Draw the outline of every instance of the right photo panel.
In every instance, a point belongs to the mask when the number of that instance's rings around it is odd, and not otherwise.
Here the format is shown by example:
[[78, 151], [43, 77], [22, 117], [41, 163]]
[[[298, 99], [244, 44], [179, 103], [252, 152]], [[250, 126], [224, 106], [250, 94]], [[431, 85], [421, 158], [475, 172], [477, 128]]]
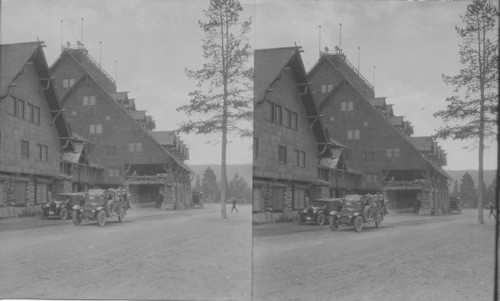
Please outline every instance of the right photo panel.
[[258, 300], [498, 300], [498, 242], [497, 221], [499, 210], [497, 181], [498, 153], [497, 129], [498, 115], [498, 3], [488, 0], [450, 2], [436, 1], [260, 1], [255, 5], [254, 52], [253, 225], [252, 298]]

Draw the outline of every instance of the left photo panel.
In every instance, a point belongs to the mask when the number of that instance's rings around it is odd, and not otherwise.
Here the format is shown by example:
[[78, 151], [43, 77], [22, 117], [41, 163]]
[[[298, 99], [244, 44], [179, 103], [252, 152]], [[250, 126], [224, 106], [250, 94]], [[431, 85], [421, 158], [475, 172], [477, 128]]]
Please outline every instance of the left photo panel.
[[160, 300], [252, 300], [252, 215], [253, 37], [254, 3], [232, 0], [190, 1], [162, 1], [144, 0], [124, 1], [2, 0], [0, 24], [0, 241], [1, 299], [137, 299]]

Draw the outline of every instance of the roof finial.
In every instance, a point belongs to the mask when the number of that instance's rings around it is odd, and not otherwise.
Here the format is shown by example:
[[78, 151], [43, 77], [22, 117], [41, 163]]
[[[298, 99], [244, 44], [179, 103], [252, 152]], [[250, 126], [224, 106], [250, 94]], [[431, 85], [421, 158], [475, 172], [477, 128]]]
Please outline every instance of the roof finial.
[[338, 24], [340, 25], [340, 29], [339, 42], [339, 48], [342, 49], [341, 40], [342, 36], [341, 35], [342, 27], [342, 23]]
[[321, 25], [319, 25], [319, 57], [321, 57]]
[[83, 23], [84, 19], [82, 17], [81, 20], [81, 41], [83, 45], [83, 40], [84, 42], [83, 37]]

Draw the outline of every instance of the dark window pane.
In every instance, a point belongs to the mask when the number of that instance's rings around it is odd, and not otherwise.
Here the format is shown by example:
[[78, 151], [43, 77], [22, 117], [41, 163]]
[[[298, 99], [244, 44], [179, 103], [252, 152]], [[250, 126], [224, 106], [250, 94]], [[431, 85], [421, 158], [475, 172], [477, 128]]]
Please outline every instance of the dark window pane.
[[286, 159], [286, 147], [282, 146], [278, 146], [278, 162], [286, 164], [287, 160]]

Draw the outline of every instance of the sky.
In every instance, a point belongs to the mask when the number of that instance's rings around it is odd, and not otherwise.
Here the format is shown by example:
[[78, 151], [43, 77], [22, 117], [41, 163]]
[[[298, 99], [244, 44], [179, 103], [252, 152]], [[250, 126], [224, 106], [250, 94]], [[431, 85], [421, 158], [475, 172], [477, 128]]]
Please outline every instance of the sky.
[[[204, 18], [203, 10], [208, 8], [208, 1], [120, 0], [87, 0], [83, 1], [65, 0], [1, 0], [1, 12], [0, 40], [1, 44], [41, 40], [45, 42], [44, 52], [50, 66], [60, 54], [62, 21], [62, 40], [64, 45], [68, 41], [73, 45], [79, 40], [83, 42], [91, 55], [97, 62], [101, 61], [103, 67], [117, 82], [117, 91], [129, 91], [129, 97], [136, 99], [136, 109], [145, 110], [156, 120], [156, 130], [175, 130], [186, 117], [183, 112], [176, 111], [177, 107], [188, 103], [190, 99], [188, 93], [196, 88], [197, 81], [186, 78], [185, 68], [197, 70], [201, 68], [204, 62], [201, 40], [204, 36], [197, 21]], [[186, 163], [191, 164], [221, 164], [221, 140], [219, 136], [180, 135], [189, 148], [190, 158]], [[252, 164], [252, 138], [230, 137], [227, 154], [227, 164]], [[241, 19], [245, 20], [252, 16], [253, 9], [242, 2], [244, 9]], [[249, 42], [253, 45], [253, 35], [249, 35]], [[82, 17], [83, 19], [83, 40], [82, 37]], [[251, 121], [246, 125], [251, 127]]]
[[[387, 97], [386, 102], [394, 105], [395, 115], [402, 115], [414, 125], [414, 136], [428, 136], [433, 134], [436, 128], [443, 126], [442, 121], [433, 117], [433, 113], [446, 108], [445, 99], [453, 95], [452, 87], [447, 86], [442, 82], [441, 74], [454, 75], [458, 74], [461, 67], [458, 52], [461, 41], [456, 34], [455, 26], [459, 25], [469, 1], [273, 1], [258, 1], [255, 11], [254, 29], [256, 49], [292, 46], [297, 43], [304, 50], [302, 57], [308, 71], [318, 59], [320, 47], [332, 49], [340, 44], [349, 61], [374, 85], [376, 97]], [[474, 145], [473, 141], [462, 142], [439, 140], [440, 145], [446, 150], [448, 164], [445, 169], [455, 170], [466, 169], [478, 169], [478, 149], [462, 149]], [[489, 149], [485, 150], [484, 169], [497, 169], [497, 141], [488, 142]], [[321, 25], [321, 43], [319, 38]], [[360, 47], [358, 64], [358, 46]], [[340, 22], [342, 30], [340, 35]]]
[[[458, 51], [459, 39], [454, 29], [470, 1], [369, 1], [243, 0], [242, 21], [252, 17], [252, 29], [249, 35], [249, 42], [256, 49], [301, 45], [304, 51], [302, 55], [308, 71], [317, 60], [320, 48], [327, 46], [331, 49], [340, 44], [339, 24], [342, 23], [342, 47], [351, 63], [359, 68], [366, 78], [374, 85], [376, 97], [387, 97], [387, 103], [394, 104], [395, 114], [402, 115], [413, 124], [416, 136], [428, 136], [443, 123], [432, 115], [445, 107], [445, 99], [453, 94], [451, 88], [442, 83], [441, 74], [456, 75], [460, 69]], [[196, 88], [196, 82], [186, 77], [184, 69], [199, 69], [205, 61], [202, 56], [201, 41], [203, 35], [197, 20], [204, 19], [203, 10], [208, 8], [208, 1], [154, 0], [83, 0], [1, 0], [0, 43], [11, 43], [44, 40], [47, 47], [43, 49], [50, 65], [60, 53], [62, 20], [62, 42], [82, 40], [91, 54], [117, 82], [118, 91], [129, 91], [129, 97], [136, 98], [136, 109], [145, 110], [156, 119], [157, 130], [174, 130], [186, 116], [174, 109], [189, 102], [188, 93]], [[181, 135], [191, 151], [188, 164], [220, 164], [220, 138], [216, 136]], [[462, 142], [451, 141], [439, 141], [448, 154], [448, 169], [478, 169], [477, 149], [467, 150], [462, 148], [473, 145], [474, 141]], [[251, 140], [233, 137], [228, 147], [228, 164], [252, 163]], [[485, 169], [495, 169], [497, 165], [497, 141], [488, 142], [484, 163]], [[318, 34], [321, 24], [321, 42]], [[83, 17], [83, 40], [81, 21]], [[100, 51], [99, 40], [103, 44]]]

